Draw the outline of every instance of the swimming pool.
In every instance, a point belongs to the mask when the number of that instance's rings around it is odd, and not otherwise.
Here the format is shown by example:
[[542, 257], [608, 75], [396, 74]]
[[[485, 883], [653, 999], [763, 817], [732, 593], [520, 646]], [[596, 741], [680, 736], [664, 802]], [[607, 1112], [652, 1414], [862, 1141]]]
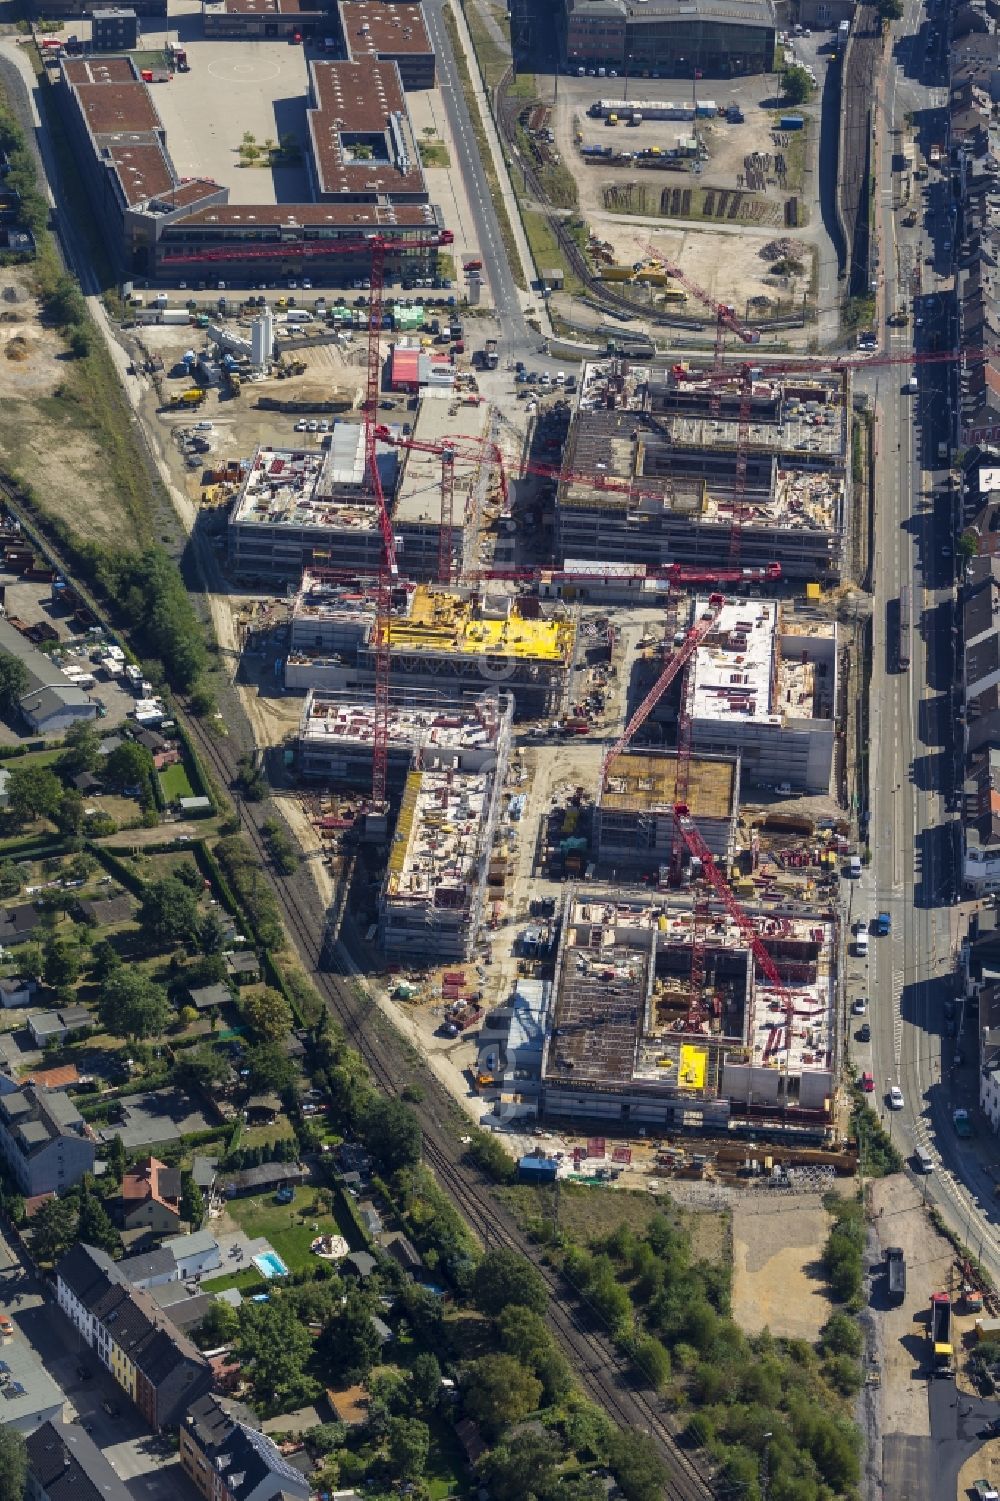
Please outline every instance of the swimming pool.
[[254, 1264], [266, 1279], [288, 1276], [289, 1270], [281, 1258], [273, 1251], [257, 1254], [252, 1259]]

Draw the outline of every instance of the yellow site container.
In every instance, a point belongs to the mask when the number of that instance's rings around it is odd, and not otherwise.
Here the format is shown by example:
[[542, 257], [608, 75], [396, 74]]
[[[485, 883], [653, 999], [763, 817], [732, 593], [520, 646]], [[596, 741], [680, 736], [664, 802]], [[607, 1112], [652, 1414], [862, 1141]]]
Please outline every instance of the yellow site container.
[[805, 597], [811, 601], [820, 601], [822, 593], [821, 585], [817, 582], [807, 582], [805, 588]]

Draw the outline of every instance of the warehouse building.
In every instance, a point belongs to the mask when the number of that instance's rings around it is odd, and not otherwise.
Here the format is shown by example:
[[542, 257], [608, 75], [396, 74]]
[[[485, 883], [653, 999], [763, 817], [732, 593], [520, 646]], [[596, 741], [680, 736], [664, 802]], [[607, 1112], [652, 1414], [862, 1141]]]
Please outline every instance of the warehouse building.
[[[400, 791], [411, 768], [477, 774], [492, 765], [507, 743], [514, 708], [509, 695], [487, 695], [460, 713], [430, 693], [412, 693], [405, 702], [391, 705], [388, 722], [388, 782], [391, 790]], [[297, 745], [297, 769], [301, 778], [326, 782], [341, 787], [363, 787], [371, 785], [376, 720], [373, 701], [359, 702], [345, 695], [316, 690], [308, 694], [299, 725]]]
[[562, 0], [559, 16], [564, 56], [569, 68], [603, 65], [638, 77], [730, 77], [770, 71], [774, 64], [777, 29], [773, 0], [643, 0]]
[[[487, 690], [513, 695], [515, 716], [522, 719], [554, 714], [560, 708], [575, 645], [575, 627], [558, 604], [551, 608], [559, 614], [524, 616], [510, 596], [455, 588], [402, 583], [393, 590], [388, 635], [392, 658], [393, 692], [401, 703], [414, 691], [435, 692], [439, 702], [460, 707], [474, 702]], [[293, 609], [290, 650], [285, 665], [285, 687], [292, 689], [334, 689], [363, 700], [372, 697], [376, 672], [375, 629], [377, 600], [374, 589], [323, 581], [309, 573]]]
[[671, 564], [709, 565], [728, 555], [739, 508], [740, 563], [753, 568], [780, 561], [785, 578], [833, 582], [840, 573], [847, 512], [848, 394], [843, 380], [796, 381], [795, 385], [755, 378], [746, 433], [746, 470], [741, 505], [737, 505], [740, 392], [735, 384], [718, 392], [717, 410], [705, 381], [678, 370], [653, 380], [648, 370], [617, 359], [584, 367], [579, 407], [566, 448], [555, 513], [559, 558], [644, 564], [651, 569]]
[[20, 660], [26, 671], [28, 687], [18, 702], [19, 712], [32, 734], [60, 736], [75, 722], [97, 719], [98, 704], [86, 691], [72, 683], [50, 659], [23, 636], [7, 618], [0, 618], [0, 651]]
[[338, 11], [345, 54], [351, 61], [365, 63], [372, 61], [394, 62], [398, 67], [403, 88], [407, 90], [428, 90], [435, 87], [435, 56], [420, 5], [409, 0], [394, 0], [390, 5], [381, 0], [339, 0]]
[[[820, 1140], [833, 1130], [836, 1069], [836, 928], [833, 918], [750, 911], [790, 999], [786, 1000], [759, 972], [739, 927], [721, 907], [693, 903], [682, 896], [579, 888], [566, 901], [541, 1070], [542, 1111], [546, 1118], [643, 1128], [728, 1130], [755, 1128]], [[703, 983], [692, 991], [692, 947], [696, 923], [704, 955]], [[514, 1108], [517, 1085], [510, 1083], [508, 1101]]]
[[[616, 757], [605, 774], [594, 811], [593, 836], [594, 859], [598, 876], [631, 881], [640, 877], [665, 883], [678, 840], [672, 809], [679, 796], [677, 752], [631, 750]], [[735, 853], [736, 823], [739, 804], [740, 759], [694, 756], [690, 758], [686, 802], [701, 834], [713, 855], [722, 863], [728, 863]]]
[[129, 57], [66, 60], [57, 96], [111, 256], [121, 274], [176, 278], [192, 275], [260, 278], [262, 268], [276, 276], [296, 277], [306, 272], [333, 285], [370, 274], [371, 254], [366, 241], [376, 230], [387, 242], [387, 277], [434, 275], [437, 244], [409, 250], [412, 241], [451, 242], [438, 210], [430, 203], [396, 63], [310, 62], [307, 164], [316, 201], [305, 203], [229, 204], [229, 187], [206, 179], [180, 178], [170, 157], [166, 135], [149, 90]]

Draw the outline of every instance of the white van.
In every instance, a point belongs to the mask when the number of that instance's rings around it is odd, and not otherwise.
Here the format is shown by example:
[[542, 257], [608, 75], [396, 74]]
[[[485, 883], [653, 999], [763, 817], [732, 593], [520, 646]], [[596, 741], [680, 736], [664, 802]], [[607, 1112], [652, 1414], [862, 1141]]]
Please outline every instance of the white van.
[[849, 855], [848, 871], [849, 877], [856, 880], [862, 876], [862, 862], [860, 856], [856, 854]]
[[934, 1160], [925, 1147], [917, 1146], [914, 1152], [914, 1159], [917, 1165], [918, 1170], [923, 1174], [928, 1174], [934, 1171]]
[[869, 951], [869, 936], [867, 930], [856, 932], [854, 943], [855, 952], [858, 957], [867, 958]]

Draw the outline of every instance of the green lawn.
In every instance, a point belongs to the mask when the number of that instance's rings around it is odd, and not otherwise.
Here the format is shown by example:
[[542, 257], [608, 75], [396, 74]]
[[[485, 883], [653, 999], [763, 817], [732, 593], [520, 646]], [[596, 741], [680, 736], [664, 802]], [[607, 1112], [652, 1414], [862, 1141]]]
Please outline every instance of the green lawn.
[[183, 763], [178, 762], [165, 768], [159, 773], [160, 783], [165, 800], [168, 804], [181, 797], [191, 797], [195, 795]]
[[469, 1494], [469, 1483], [463, 1453], [454, 1432], [446, 1422], [439, 1419], [431, 1421], [431, 1440], [425, 1476], [431, 1501], [442, 1501], [451, 1496], [464, 1496]]
[[297, 1271], [316, 1264], [309, 1246], [316, 1235], [338, 1233], [344, 1236], [353, 1249], [361, 1249], [364, 1243], [353, 1221], [335, 1194], [333, 1215], [311, 1212], [316, 1198], [316, 1189], [309, 1186], [296, 1189], [292, 1205], [276, 1204], [272, 1198], [255, 1198], [229, 1201], [228, 1212], [248, 1237], [265, 1237], [292, 1271]]
[[266, 1284], [266, 1280], [256, 1268], [250, 1267], [239, 1271], [203, 1281], [201, 1285], [203, 1291], [217, 1293], [236, 1287], [243, 1293], [261, 1290]]

